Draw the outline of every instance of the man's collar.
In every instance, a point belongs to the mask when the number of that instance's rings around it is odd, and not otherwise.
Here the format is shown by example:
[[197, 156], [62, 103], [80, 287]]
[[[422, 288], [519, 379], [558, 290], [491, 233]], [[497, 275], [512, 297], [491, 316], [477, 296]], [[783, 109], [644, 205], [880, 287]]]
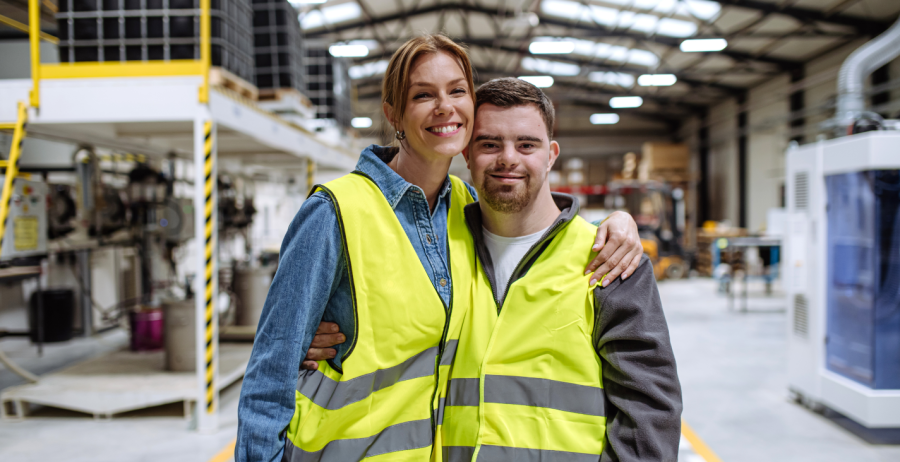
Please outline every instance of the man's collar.
[[[411, 187], [421, 189], [404, 179], [391, 168], [388, 164], [398, 152], [399, 148], [388, 146], [380, 146], [373, 144], [363, 150], [355, 169], [370, 177], [381, 190], [392, 208], [394, 208], [403, 196]], [[451, 190], [451, 183], [448, 175], [443, 184], [439, 193], [438, 200], [442, 200]]]
[[[568, 194], [552, 192], [551, 194], [555, 203], [561, 211], [551, 227], [560, 222], [569, 222], [576, 216], [580, 208], [580, 205], [577, 197]], [[473, 202], [464, 208], [467, 221], [478, 231], [482, 228], [483, 219], [479, 202]]]

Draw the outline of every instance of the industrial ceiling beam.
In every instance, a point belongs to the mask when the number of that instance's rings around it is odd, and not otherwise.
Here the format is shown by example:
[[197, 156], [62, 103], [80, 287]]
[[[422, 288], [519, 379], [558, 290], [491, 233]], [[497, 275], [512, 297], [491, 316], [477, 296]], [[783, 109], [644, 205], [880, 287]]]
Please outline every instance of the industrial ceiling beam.
[[[610, 37], [649, 41], [671, 47], [678, 47], [684, 38], [667, 37], [607, 28], [601, 25], [567, 20], [538, 14], [541, 24], [569, 28], [582, 31], [590, 34], [589, 36], [604, 38]], [[450, 2], [431, 5], [417, 9], [413, 12], [397, 13], [371, 18], [374, 23], [385, 23], [447, 10], [456, 10], [474, 13], [479, 13], [494, 17], [499, 16], [505, 19], [511, 19], [516, 17], [516, 13], [509, 11], [502, 12], [497, 10], [467, 3]], [[799, 62], [795, 61], [749, 54], [725, 49], [717, 53], [739, 61], [756, 61], [774, 64], [786, 70], [799, 66]], [[309, 37], [319, 37], [348, 30], [359, 29], [369, 25], [369, 18], [323, 28], [318, 31], [310, 31], [305, 34]]]
[[715, 0], [724, 6], [741, 8], [759, 11], [768, 14], [778, 14], [791, 17], [801, 22], [808, 22], [815, 21], [855, 27], [860, 34], [878, 34], [890, 26], [891, 21], [880, 21], [839, 14], [831, 14], [827, 11], [817, 10], [807, 8], [790, 6], [781, 7], [776, 3], [770, 3], [757, 0]]

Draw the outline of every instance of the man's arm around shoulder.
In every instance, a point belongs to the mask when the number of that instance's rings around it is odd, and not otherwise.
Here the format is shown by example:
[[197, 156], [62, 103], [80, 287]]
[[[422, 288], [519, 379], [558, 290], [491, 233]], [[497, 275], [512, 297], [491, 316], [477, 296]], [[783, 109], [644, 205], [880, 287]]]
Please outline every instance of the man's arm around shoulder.
[[607, 413], [607, 448], [601, 458], [601, 462], [622, 461], [676, 461], [680, 438], [681, 390], [667, 326], [651, 264], [645, 255], [635, 273], [626, 280], [616, 279], [605, 288], [597, 287], [595, 293], [596, 320], [594, 334], [595, 346], [603, 364], [603, 384], [610, 406]]

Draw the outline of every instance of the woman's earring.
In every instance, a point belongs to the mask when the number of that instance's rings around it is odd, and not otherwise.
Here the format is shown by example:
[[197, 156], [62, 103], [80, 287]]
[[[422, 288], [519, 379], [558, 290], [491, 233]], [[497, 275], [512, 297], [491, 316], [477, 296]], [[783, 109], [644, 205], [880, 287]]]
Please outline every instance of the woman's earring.
[[400, 141], [404, 140], [406, 137], [405, 131], [401, 131], [397, 130], [395, 134], [396, 139]]

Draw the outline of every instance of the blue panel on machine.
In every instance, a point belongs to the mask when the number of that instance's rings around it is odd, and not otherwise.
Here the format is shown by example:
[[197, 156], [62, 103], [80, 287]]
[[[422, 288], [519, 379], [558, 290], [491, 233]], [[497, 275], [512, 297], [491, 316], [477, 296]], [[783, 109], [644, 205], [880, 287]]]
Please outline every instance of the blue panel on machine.
[[827, 298], [827, 333], [826, 364], [828, 369], [874, 389], [900, 389], [900, 170], [877, 170], [834, 175], [826, 178], [828, 204], [827, 213], [828, 271]]

